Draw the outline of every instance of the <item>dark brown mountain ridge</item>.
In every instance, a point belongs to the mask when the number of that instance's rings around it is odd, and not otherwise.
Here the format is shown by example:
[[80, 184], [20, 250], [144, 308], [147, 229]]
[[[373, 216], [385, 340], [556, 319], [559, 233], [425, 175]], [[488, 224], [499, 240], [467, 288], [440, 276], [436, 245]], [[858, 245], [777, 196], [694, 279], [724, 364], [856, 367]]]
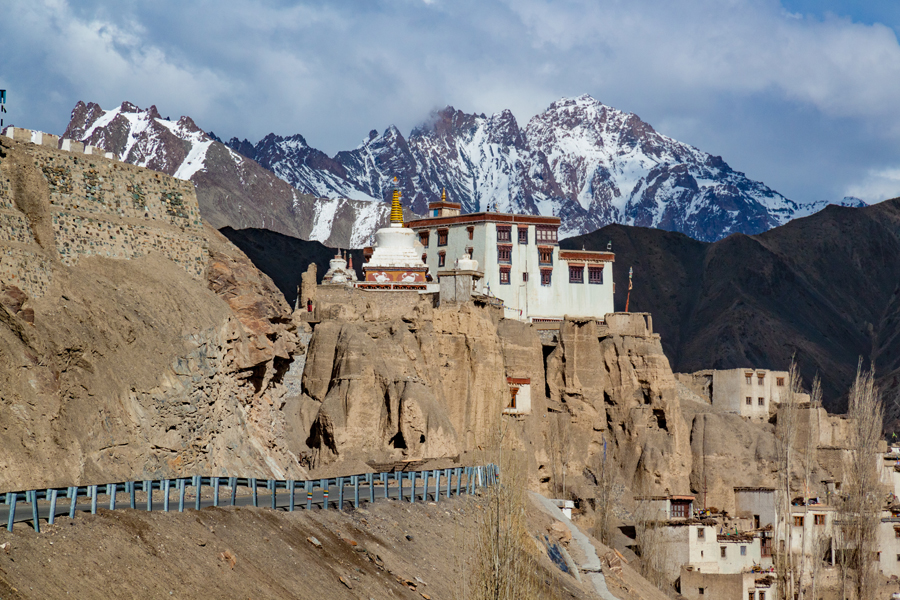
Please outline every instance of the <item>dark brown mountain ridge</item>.
[[786, 370], [794, 354], [807, 386], [818, 372], [822, 380], [825, 406], [832, 412], [845, 412], [847, 391], [853, 378], [859, 357], [875, 365], [889, 413], [897, 417], [896, 400], [900, 371], [900, 198], [864, 208], [830, 206], [818, 213], [754, 236], [735, 234], [714, 243], [699, 242], [681, 234], [646, 228], [611, 225], [591, 233], [562, 241], [561, 247], [603, 250], [611, 240], [615, 255], [616, 310], [624, 310], [629, 266], [635, 274], [629, 310], [650, 312], [674, 371], [689, 372], [707, 368], [738, 368], [747, 366]]

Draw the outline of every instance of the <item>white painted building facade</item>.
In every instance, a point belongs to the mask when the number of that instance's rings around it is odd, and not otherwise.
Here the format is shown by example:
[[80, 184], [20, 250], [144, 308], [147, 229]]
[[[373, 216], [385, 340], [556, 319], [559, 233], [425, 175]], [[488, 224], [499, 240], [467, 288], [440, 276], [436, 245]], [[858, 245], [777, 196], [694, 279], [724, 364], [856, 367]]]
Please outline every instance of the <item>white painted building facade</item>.
[[558, 217], [488, 213], [459, 214], [459, 205], [447, 202], [437, 202], [429, 205], [429, 217], [412, 221], [406, 225], [417, 233], [423, 248], [423, 259], [432, 274], [451, 267], [456, 260], [467, 254], [477, 261], [484, 274], [483, 291], [503, 301], [506, 317], [529, 321], [560, 320], [565, 316], [602, 318], [613, 311], [613, 271], [614, 253], [559, 249], [557, 235], [560, 221]]

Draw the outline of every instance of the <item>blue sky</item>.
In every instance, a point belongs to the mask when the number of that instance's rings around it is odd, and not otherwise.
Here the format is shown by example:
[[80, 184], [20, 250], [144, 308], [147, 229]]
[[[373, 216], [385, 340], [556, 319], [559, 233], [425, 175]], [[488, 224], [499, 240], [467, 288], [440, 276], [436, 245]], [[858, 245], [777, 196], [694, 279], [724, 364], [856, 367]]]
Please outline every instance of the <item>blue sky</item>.
[[823, 0], [553, 0], [364, 0], [339, 3], [235, 0], [175, 1], [5, 0], [0, 30], [4, 44], [0, 86], [9, 90], [7, 122], [61, 134], [77, 100], [92, 101], [110, 109], [126, 99], [144, 108], [155, 103], [163, 116], [190, 115], [204, 130], [256, 140], [270, 132], [304, 135], [310, 144], [330, 153], [355, 147], [368, 131], [395, 124], [405, 133], [428, 118], [429, 112], [449, 104], [466, 112], [489, 113], [511, 108], [521, 126], [557, 98], [587, 93], [614, 107], [637, 114], [660, 132], [722, 157], [733, 167], [798, 201], [833, 200], [852, 194], [871, 202], [900, 195], [900, 1], [858, 3]]

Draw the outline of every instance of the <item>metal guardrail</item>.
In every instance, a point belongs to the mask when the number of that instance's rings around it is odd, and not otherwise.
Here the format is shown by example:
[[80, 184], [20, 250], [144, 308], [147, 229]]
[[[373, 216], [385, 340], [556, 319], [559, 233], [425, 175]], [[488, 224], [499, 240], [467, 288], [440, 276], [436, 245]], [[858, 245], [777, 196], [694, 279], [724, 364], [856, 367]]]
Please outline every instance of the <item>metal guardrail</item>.
[[[283, 480], [252, 478], [198, 476], [31, 490], [5, 493], [5, 502], [0, 507], [0, 523], [5, 521], [10, 532], [15, 522], [32, 521], [35, 531], [40, 532], [40, 521], [43, 517], [51, 525], [59, 514], [73, 518], [76, 512], [97, 513], [99, 495], [107, 496], [109, 510], [116, 510], [119, 493], [127, 494], [127, 507], [136, 510], [139, 506], [147, 511], [160, 510], [166, 512], [173, 511], [171, 493], [177, 491], [177, 512], [184, 512], [187, 487], [194, 487], [193, 509], [197, 510], [207, 506], [260, 506], [260, 500], [272, 509], [284, 508], [292, 513], [298, 506], [307, 510], [318, 504], [326, 511], [333, 502], [340, 511], [352, 497], [353, 508], [359, 508], [361, 502], [373, 502], [382, 498], [391, 498], [427, 501], [429, 496], [437, 503], [441, 497], [473, 493], [477, 488], [494, 485], [499, 481], [499, 469], [493, 464], [478, 466], [404, 472], [396, 471], [309, 480]], [[16, 510], [21, 500], [31, 507], [24, 515]], [[212, 499], [202, 497], [204, 486], [212, 489]], [[251, 494], [238, 496], [239, 487], [249, 488]], [[230, 490], [223, 500], [220, 490], [223, 486]], [[161, 501], [154, 501], [154, 493], [158, 489], [161, 493]], [[408, 489], [404, 489], [404, 480], [409, 482]], [[138, 490], [143, 497], [138, 503]], [[279, 498], [279, 490], [286, 492]], [[261, 496], [259, 489], [267, 490]], [[86, 501], [79, 505], [79, 498]]]

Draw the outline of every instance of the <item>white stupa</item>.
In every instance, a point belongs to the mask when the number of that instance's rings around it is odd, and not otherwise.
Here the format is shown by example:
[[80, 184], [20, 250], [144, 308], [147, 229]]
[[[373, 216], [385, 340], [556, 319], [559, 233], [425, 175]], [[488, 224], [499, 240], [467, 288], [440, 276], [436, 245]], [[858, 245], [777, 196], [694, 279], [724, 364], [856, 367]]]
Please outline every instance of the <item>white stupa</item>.
[[350, 257], [350, 263], [348, 267], [348, 261], [344, 259], [340, 250], [337, 255], [329, 261], [329, 269], [323, 277], [323, 285], [331, 284], [338, 285], [352, 285], [358, 279], [355, 271], [352, 266], [352, 257]]
[[397, 186], [397, 178], [395, 177], [390, 219], [390, 226], [376, 231], [373, 252], [363, 267], [365, 282], [361, 287], [383, 287], [387, 289], [424, 289], [426, 284], [426, 276], [428, 269], [422, 259], [420, 248], [417, 248], [417, 235], [413, 230], [404, 227], [402, 209], [400, 203], [401, 192]]

